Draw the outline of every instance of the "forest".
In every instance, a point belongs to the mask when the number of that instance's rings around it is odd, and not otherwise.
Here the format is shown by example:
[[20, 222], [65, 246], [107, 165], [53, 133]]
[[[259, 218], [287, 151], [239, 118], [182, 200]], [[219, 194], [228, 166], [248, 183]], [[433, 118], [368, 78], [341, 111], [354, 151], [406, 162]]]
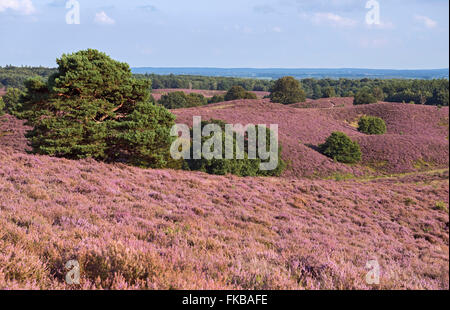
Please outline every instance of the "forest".
[[[365, 90], [375, 93], [378, 100], [390, 102], [401, 102], [441, 106], [449, 106], [449, 79], [418, 80], [414, 79], [350, 79], [346, 78], [334, 79], [327, 78], [323, 79], [316, 79], [308, 78], [300, 80], [301, 85], [306, 94], [306, 98], [317, 99], [331, 97], [353, 97], [359, 92]], [[182, 89], [227, 90], [234, 86], [240, 86], [249, 91], [270, 91], [274, 84], [275, 80], [252, 79], [248, 78], [216, 77], [185, 75], [175, 75], [135, 74], [136, 79], [146, 79], [151, 80], [153, 89], [178, 88]], [[24, 82], [31, 77], [40, 76], [45, 80], [57, 71], [55, 69], [42, 67], [23, 67], [7, 66], [0, 68], [0, 87], [24, 89]]]

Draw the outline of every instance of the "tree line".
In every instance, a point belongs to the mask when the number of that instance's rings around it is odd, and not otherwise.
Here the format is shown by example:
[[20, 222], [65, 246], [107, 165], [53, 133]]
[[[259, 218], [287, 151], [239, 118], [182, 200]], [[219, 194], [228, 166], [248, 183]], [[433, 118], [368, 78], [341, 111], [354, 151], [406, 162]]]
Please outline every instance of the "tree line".
[[[449, 79], [421, 80], [397, 79], [320, 79], [320, 80], [309, 78], [300, 80], [300, 84], [305, 92], [306, 98], [315, 99], [334, 97], [354, 97], [360, 92], [371, 101], [375, 99], [379, 101], [398, 102], [432, 105], [449, 106]], [[277, 81], [269, 80], [242, 78], [181, 75], [134, 74], [134, 77], [139, 80], [151, 80], [153, 89], [175, 88], [180, 89], [195, 89], [228, 91], [234, 86], [239, 86], [248, 91], [271, 91]], [[55, 73], [56, 69], [40, 67], [21, 67], [8, 66], [0, 68], [0, 87], [25, 89], [24, 82], [31, 77], [39, 76], [45, 79]]]

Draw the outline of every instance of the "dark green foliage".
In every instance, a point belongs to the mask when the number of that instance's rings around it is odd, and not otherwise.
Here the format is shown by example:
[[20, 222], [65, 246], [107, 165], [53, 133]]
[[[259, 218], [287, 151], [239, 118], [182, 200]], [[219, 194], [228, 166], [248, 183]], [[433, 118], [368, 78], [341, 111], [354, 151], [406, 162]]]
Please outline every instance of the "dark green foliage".
[[229, 101], [241, 99], [257, 99], [257, 96], [253, 93], [246, 91], [243, 87], [239, 86], [233, 86], [226, 94], [224, 98], [226, 100], [224, 101]]
[[180, 91], [176, 91], [178, 92], [171, 92], [167, 94], [162, 96], [158, 103], [168, 109], [171, 109], [186, 108], [188, 105], [185, 93]]
[[208, 103], [206, 98], [200, 94], [191, 93], [187, 95], [184, 92], [179, 91], [175, 92], [171, 92], [167, 94], [162, 96], [158, 103], [168, 109], [173, 109], [186, 108], [200, 106], [205, 105]]
[[323, 89], [323, 98], [329, 98], [336, 97], [336, 93], [334, 88], [330, 86], [329, 86]]
[[[236, 141], [238, 133], [234, 133], [233, 135], [225, 135], [225, 122], [218, 120], [211, 120], [209, 121], [202, 121], [201, 126], [202, 130], [207, 124], [216, 124], [220, 126], [222, 130], [222, 159], [207, 159], [202, 155], [202, 159], [194, 159], [186, 160], [185, 169], [190, 170], [200, 171], [211, 174], [221, 175], [232, 174], [240, 176], [280, 176], [286, 168], [286, 163], [281, 158], [281, 146], [279, 146], [278, 153], [278, 167], [274, 170], [266, 171], [260, 170], [261, 159], [259, 157], [256, 159], [248, 159], [248, 151], [247, 134], [244, 138], [246, 142], [244, 146], [244, 159], [236, 159], [237, 147]], [[234, 154], [233, 159], [225, 159], [225, 140], [233, 140], [234, 150], [233, 148]], [[266, 132], [267, 146], [269, 146], [270, 136], [270, 130], [267, 128]], [[210, 136], [202, 137], [202, 145], [207, 140], [211, 138], [212, 134]], [[193, 146], [191, 143], [191, 151], [190, 149], [191, 158], [193, 158]], [[259, 139], [259, 135], [257, 135], [257, 139]]]
[[356, 163], [361, 161], [362, 154], [358, 143], [353, 141], [345, 134], [341, 132], [333, 132], [330, 137], [328, 137], [325, 143], [319, 146], [319, 149], [321, 153], [339, 162], [344, 163]]
[[8, 66], [4, 67], [0, 67], [0, 89], [4, 86], [8, 88], [18, 88], [23, 90], [25, 81], [33, 77], [40, 77], [46, 80], [50, 76], [56, 71], [55, 69], [40, 67], [23, 67]]
[[271, 90], [270, 100], [273, 102], [284, 104], [290, 104], [294, 103], [303, 102], [306, 100], [306, 95], [301, 86], [300, 82], [292, 77], [283, 77], [275, 82], [275, 84]]
[[4, 113], [5, 104], [1, 96], [0, 98], [0, 116], [4, 115], [5, 111]]
[[363, 89], [356, 94], [354, 98], [354, 105], [358, 105], [367, 104], [377, 103], [377, 99], [369, 90], [365, 89]]
[[195, 93], [191, 93], [186, 96], [188, 107], [194, 107], [206, 105], [208, 102], [206, 98], [201, 94]]
[[35, 153], [75, 159], [90, 157], [108, 161], [116, 160], [144, 167], [161, 167], [167, 161], [171, 138], [169, 132], [175, 117], [163, 107], [154, 105], [151, 101], [149, 81], [134, 79], [127, 64], [115, 61], [103, 53], [91, 49], [64, 56], [57, 60], [58, 68], [57, 72], [49, 78], [47, 83], [38, 78], [32, 79], [26, 82], [26, 93], [21, 100], [23, 107], [20, 116], [28, 120], [28, 124], [34, 127], [27, 135]]
[[368, 116], [365, 116], [361, 117], [358, 123], [358, 131], [359, 131], [366, 134], [373, 135], [378, 135], [385, 134], [387, 130], [386, 125], [384, 120], [378, 117]]
[[22, 105], [20, 101], [22, 96], [24, 95], [23, 91], [17, 88], [8, 88], [6, 93], [3, 97], [4, 105], [5, 112], [12, 115], [17, 115], [22, 109]]
[[214, 95], [213, 97], [208, 99], [208, 104], [223, 102], [225, 101], [225, 96], [223, 95]]

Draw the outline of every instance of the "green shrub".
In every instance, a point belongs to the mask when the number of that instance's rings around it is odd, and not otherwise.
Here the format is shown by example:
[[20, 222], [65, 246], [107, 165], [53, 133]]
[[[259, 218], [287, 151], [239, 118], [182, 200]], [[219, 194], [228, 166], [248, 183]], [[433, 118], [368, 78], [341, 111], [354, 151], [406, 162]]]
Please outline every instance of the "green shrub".
[[186, 96], [187, 106], [188, 107], [194, 107], [206, 105], [208, 103], [206, 98], [201, 94], [195, 93], [191, 93]]
[[[287, 166], [281, 158], [281, 146], [279, 146], [278, 153], [278, 165], [276, 169], [266, 171], [260, 170], [260, 163], [262, 162], [260, 158], [254, 159], [248, 159], [248, 143], [245, 143], [244, 148], [244, 159], [237, 159], [236, 155], [239, 150], [236, 141], [238, 133], [234, 133], [233, 135], [225, 135], [225, 122], [218, 120], [211, 120], [209, 121], [202, 121], [201, 126], [202, 130], [207, 124], [215, 124], [220, 126], [222, 130], [222, 159], [206, 159], [202, 154], [201, 159], [192, 159], [186, 160], [186, 164], [184, 168], [188, 170], [200, 171], [211, 174], [221, 175], [232, 174], [240, 176], [280, 176]], [[225, 159], [225, 141], [229, 139], [232, 140], [234, 146], [233, 153], [233, 159]], [[267, 141], [270, 141], [270, 130], [266, 127], [266, 137]], [[210, 139], [212, 135], [201, 138], [202, 146], [205, 141]], [[191, 143], [190, 157], [193, 158], [193, 146]], [[243, 138], [247, 140], [247, 135]]]
[[323, 94], [322, 98], [329, 98], [336, 97], [336, 93], [334, 88], [330, 86], [329, 87], [325, 87], [322, 92]]
[[386, 125], [384, 120], [378, 117], [368, 116], [365, 116], [361, 117], [358, 123], [358, 131], [359, 131], [366, 134], [373, 135], [378, 135], [385, 134], [387, 130]]
[[369, 91], [365, 89], [362, 90], [358, 92], [357, 92], [354, 98], [354, 105], [358, 105], [367, 104], [377, 103], [377, 98]]
[[0, 116], [4, 115], [4, 112], [5, 104], [2, 98], [0, 96]]
[[299, 81], [292, 77], [284, 77], [277, 80], [271, 90], [270, 98], [272, 102], [284, 104], [291, 104], [301, 102], [306, 102], [306, 95]]
[[4, 109], [6, 113], [17, 116], [20, 111], [21, 111], [22, 107], [21, 102], [20, 103], [21, 98], [24, 94], [20, 89], [16, 88], [8, 88], [7, 93], [3, 96], [4, 106], [5, 104]]
[[98, 160], [119, 161], [145, 167], [163, 167], [169, 160], [171, 142], [170, 129], [174, 123], [175, 116], [162, 107], [152, 103], [150, 96], [150, 82], [146, 80], [135, 80], [127, 64], [115, 61], [103, 53], [91, 49], [64, 56], [57, 60], [58, 70], [45, 84], [39, 77], [26, 82], [26, 94], [22, 97], [23, 109], [22, 115], [34, 129], [27, 134], [34, 153], [76, 159], [91, 157]]
[[241, 99], [257, 99], [257, 96], [253, 93], [245, 90], [243, 87], [239, 86], [233, 86], [226, 94], [224, 97], [225, 101], [229, 101]]
[[339, 162], [344, 163], [356, 163], [361, 161], [362, 154], [359, 145], [356, 141], [352, 141], [347, 135], [341, 132], [333, 132], [330, 137], [328, 137], [325, 143], [319, 146], [319, 149], [321, 153]]
[[175, 109], [184, 108], [188, 107], [188, 103], [187, 98], [185, 93], [181, 91], [177, 91], [175, 92], [171, 92], [167, 94], [162, 96], [158, 103], [168, 109]]
[[225, 101], [225, 95], [214, 95], [213, 97], [208, 99], [208, 104], [223, 102]]
[[192, 93], [187, 95], [181, 91], [177, 91], [175, 92], [171, 92], [167, 94], [162, 96], [158, 103], [168, 109], [176, 109], [194, 107], [205, 105], [207, 104], [207, 100], [202, 94]]

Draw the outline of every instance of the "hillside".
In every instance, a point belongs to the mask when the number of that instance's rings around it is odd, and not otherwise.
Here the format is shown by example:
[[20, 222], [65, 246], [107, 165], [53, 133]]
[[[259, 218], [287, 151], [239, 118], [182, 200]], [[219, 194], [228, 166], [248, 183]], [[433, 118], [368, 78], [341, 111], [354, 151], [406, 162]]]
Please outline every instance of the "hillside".
[[[284, 157], [291, 165], [283, 178], [241, 178], [233, 176], [216, 176], [184, 171], [140, 169], [119, 164], [107, 164], [89, 160], [75, 161], [27, 154], [24, 123], [8, 115], [0, 117], [0, 289], [73, 289], [64, 282], [64, 264], [72, 258], [80, 262], [83, 283], [78, 288], [151, 289], [449, 289], [449, 239], [448, 108], [385, 103], [353, 107], [348, 97], [307, 102], [316, 108], [305, 108], [300, 105], [283, 106], [263, 100], [244, 100], [215, 104], [193, 109], [173, 110], [180, 122], [192, 122], [192, 114], [245, 123], [279, 123]], [[333, 130], [342, 130], [359, 141], [365, 154], [362, 165], [351, 166], [335, 163], [317, 152], [316, 148]], [[355, 131], [355, 119], [364, 113], [385, 118], [389, 133], [382, 136], [367, 136]], [[375, 258], [381, 266], [381, 285], [373, 287], [366, 284], [366, 262]], [[403, 174], [392, 176], [381, 176], [398, 172]]]
[[0, 149], [0, 288], [23, 289], [74, 288], [64, 285], [64, 264], [71, 259], [79, 260], [82, 272], [82, 288], [217, 289], [371, 289], [365, 282], [367, 260], [377, 259], [382, 269], [380, 289], [449, 289], [449, 260], [448, 173], [419, 174], [401, 178], [391, 178], [372, 181], [332, 181], [223, 177], [178, 171], [146, 170], [120, 165], [109, 165], [89, 160], [73, 161], [18, 153], [9, 148]]
[[[283, 157], [290, 165], [285, 177], [298, 177], [329, 176], [335, 174], [352, 174], [356, 176], [412, 172], [427, 169], [448, 168], [449, 145], [448, 138], [448, 107], [440, 109], [436, 107], [393, 103], [384, 103], [360, 106], [352, 106], [349, 98], [333, 98], [314, 101], [310, 100], [306, 104], [317, 108], [299, 108], [305, 104], [296, 104], [288, 106], [272, 103], [268, 100], [240, 100], [221, 103], [195, 108], [172, 110], [177, 117], [177, 122], [192, 124], [192, 116], [201, 116], [205, 121], [212, 118], [224, 120], [233, 124], [279, 124], [280, 143], [283, 147]], [[361, 144], [363, 155], [362, 164], [353, 166], [336, 163], [318, 152], [317, 147], [334, 131], [342, 131]], [[387, 122], [388, 134], [380, 136], [368, 136], [357, 131], [356, 125], [358, 118], [363, 115], [372, 115], [381, 117]]]

